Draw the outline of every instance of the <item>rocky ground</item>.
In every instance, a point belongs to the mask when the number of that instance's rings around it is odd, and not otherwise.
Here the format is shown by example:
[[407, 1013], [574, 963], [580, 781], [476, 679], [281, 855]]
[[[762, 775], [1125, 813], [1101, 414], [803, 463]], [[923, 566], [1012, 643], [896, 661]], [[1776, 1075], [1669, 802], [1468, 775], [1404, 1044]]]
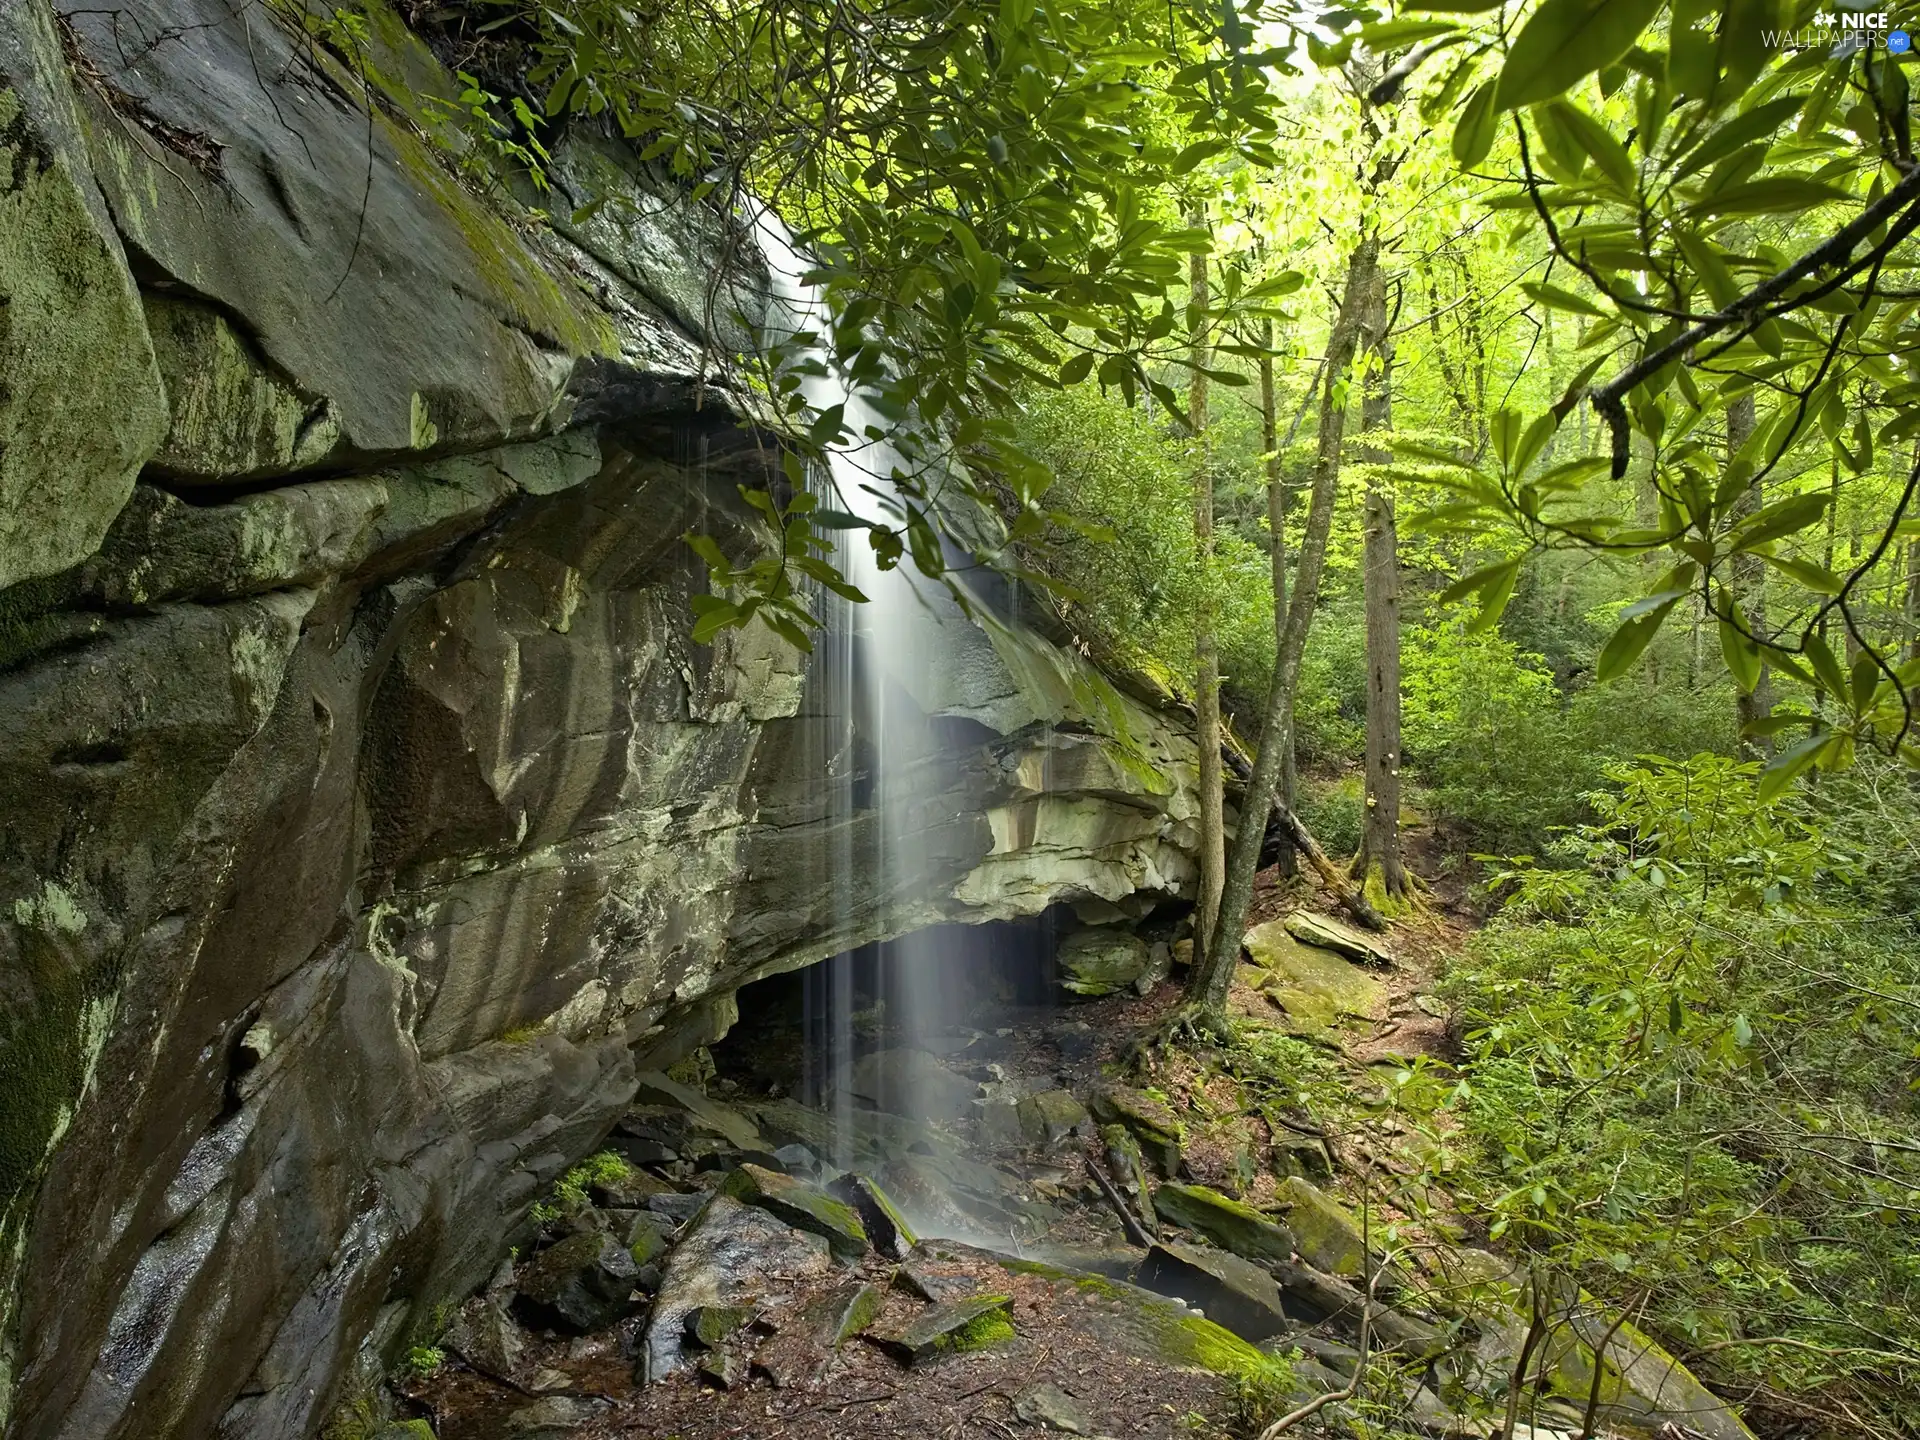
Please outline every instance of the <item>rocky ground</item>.
[[[1511, 1262], [1465, 1243], [1469, 1229], [1438, 1204], [1417, 1218], [1385, 1202], [1382, 1171], [1416, 1168], [1419, 1141], [1384, 1108], [1330, 1128], [1313, 1097], [1334, 1087], [1362, 1098], [1409, 1055], [1445, 1051], [1446, 1017], [1429, 992], [1427, 960], [1448, 937], [1402, 933], [1388, 947], [1267, 893], [1232, 997], [1248, 1037], [1245, 1051], [1141, 1057], [1133, 1046], [1177, 1000], [1178, 934], [1087, 930], [1061, 944], [1061, 975], [1077, 1004], [993, 1012], [993, 1030], [960, 1026], [906, 1050], [881, 1030], [820, 1106], [799, 1103], [778, 1015], [748, 1016], [709, 1062], [650, 1077], [601, 1155], [563, 1180], [516, 1254], [393, 1384], [387, 1432], [362, 1411], [366, 1433], [450, 1440], [717, 1440], [728, 1437], [1251, 1436], [1287, 1412], [1334, 1394], [1292, 1434], [1486, 1437], [1498, 1431], [1533, 1304]], [[1594, 1399], [1595, 1434], [1743, 1440], [1745, 1428], [1649, 1340], [1570, 1296], [1540, 1301], [1555, 1321], [1535, 1344], [1518, 1436], [1576, 1436]], [[933, 1124], [847, 1103], [889, 1094], [884, 1078], [910, 1073]]]

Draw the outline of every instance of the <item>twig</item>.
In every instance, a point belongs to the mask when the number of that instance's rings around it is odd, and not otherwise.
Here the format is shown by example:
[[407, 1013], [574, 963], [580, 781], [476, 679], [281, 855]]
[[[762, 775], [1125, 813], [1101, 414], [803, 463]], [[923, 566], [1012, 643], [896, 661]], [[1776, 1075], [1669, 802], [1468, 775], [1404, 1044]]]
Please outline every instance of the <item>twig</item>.
[[1149, 1248], [1153, 1243], [1135, 1217], [1131, 1213], [1117, 1190], [1096, 1165], [1091, 1156], [1082, 1156], [1088, 1174], [1119, 1217], [1130, 1242], [1143, 1248]]

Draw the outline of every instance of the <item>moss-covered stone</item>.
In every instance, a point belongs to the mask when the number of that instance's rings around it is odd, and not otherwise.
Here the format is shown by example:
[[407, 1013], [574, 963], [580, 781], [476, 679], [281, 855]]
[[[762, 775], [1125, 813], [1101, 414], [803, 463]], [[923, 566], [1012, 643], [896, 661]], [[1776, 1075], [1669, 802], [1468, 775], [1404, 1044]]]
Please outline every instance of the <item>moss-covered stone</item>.
[[1058, 947], [1056, 959], [1063, 987], [1073, 994], [1091, 998], [1111, 994], [1130, 987], [1147, 970], [1149, 962], [1148, 946], [1140, 937], [1124, 930], [1099, 928], [1080, 931], [1068, 936]]
[[67, 80], [67, 68], [46, 7], [27, 6], [10, 9], [8, 60], [25, 63], [23, 74], [0, 70], [0, 588], [65, 569], [93, 552], [132, 490], [138, 471], [159, 441], [167, 423], [165, 395], [134, 281], [90, 175], [79, 114]]
[[752, 1307], [743, 1305], [704, 1305], [688, 1311], [685, 1321], [685, 1333], [688, 1339], [700, 1345], [710, 1348], [720, 1345], [749, 1321], [754, 1313]]
[[830, 1195], [855, 1208], [873, 1247], [883, 1255], [895, 1260], [904, 1260], [918, 1243], [918, 1238], [906, 1218], [883, 1188], [869, 1176], [851, 1173], [836, 1178], [828, 1187]]
[[1346, 959], [1390, 969], [1394, 963], [1392, 953], [1382, 940], [1335, 919], [1308, 910], [1295, 910], [1287, 915], [1283, 923], [1287, 932], [1307, 946], [1332, 951]]
[[1245, 938], [1245, 948], [1262, 973], [1255, 978], [1258, 986], [1287, 1013], [1290, 1028], [1303, 1033], [1325, 1032], [1353, 1019], [1365, 1019], [1380, 1005], [1385, 993], [1383, 984], [1334, 952], [1300, 943], [1282, 922], [1269, 922], [1248, 931]]
[[1088, 1109], [1068, 1090], [1052, 1090], [1025, 1097], [1018, 1102], [1017, 1112], [1023, 1135], [1032, 1144], [1051, 1147], [1058, 1144], [1089, 1123]]
[[1266, 1364], [1270, 1358], [1230, 1330], [1164, 1297], [1131, 1284], [1035, 1261], [1002, 1258], [1000, 1263], [1012, 1273], [1037, 1276], [1072, 1287], [1088, 1297], [1101, 1300], [1100, 1319], [1094, 1323], [1120, 1347], [1143, 1358], [1231, 1377]]
[[869, 1331], [871, 1339], [908, 1364], [918, 1364], [942, 1354], [975, 1350], [1012, 1338], [1011, 1297], [1004, 1295], [978, 1295], [937, 1305], [897, 1329]]
[[168, 398], [171, 420], [152, 462], [167, 471], [197, 479], [234, 483], [305, 468], [325, 461], [340, 438], [340, 427], [324, 399], [302, 394], [268, 367], [219, 310], [168, 295], [150, 294], [144, 297], [148, 328]]
[[798, 1229], [823, 1236], [839, 1259], [856, 1259], [870, 1250], [870, 1239], [855, 1207], [805, 1182], [749, 1163], [732, 1172], [722, 1183], [721, 1192], [744, 1203], [765, 1210]]
[[1275, 1201], [1286, 1209], [1296, 1248], [1306, 1261], [1320, 1270], [1343, 1277], [1358, 1277], [1366, 1271], [1366, 1249], [1360, 1224], [1339, 1202], [1301, 1177], [1290, 1176], [1280, 1182]]
[[1182, 1127], [1169, 1106], [1133, 1088], [1115, 1084], [1105, 1084], [1095, 1089], [1087, 1100], [1093, 1115], [1104, 1124], [1120, 1124], [1130, 1131], [1165, 1178], [1172, 1179], [1180, 1172]]
[[1163, 1219], [1198, 1233], [1219, 1246], [1250, 1260], [1290, 1260], [1295, 1243], [1291, 1231], [1252, 1207], [1204, 1186], [1169, 1183], [1159, 1186], [1154, 1196], [1154, 1208]]
[[373, 1440], [436, 1440], [436, 1435], [429, 1421], [423, 1418], [389, 1422], [374, 1432]]

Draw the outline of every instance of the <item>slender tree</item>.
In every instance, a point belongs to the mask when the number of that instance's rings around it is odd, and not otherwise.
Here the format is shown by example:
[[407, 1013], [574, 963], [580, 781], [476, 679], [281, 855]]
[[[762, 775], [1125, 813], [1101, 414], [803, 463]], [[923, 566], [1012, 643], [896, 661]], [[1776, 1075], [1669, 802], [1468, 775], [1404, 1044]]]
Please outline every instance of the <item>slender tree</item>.
[[[1735, 696], [1741, 754], [1747, 758], [1765, 758], [1773, 750], [1769, 739], [1750, 728], [1772, 714], [1772, 685], [1763, 653], [1756, 683], [1751, 689], [1739, 688]], [[1758, 555], [1743, 551], [1731, 558], [1731, 592], [1743, 610], [1745, 626], [1754, 634], [1766, 634], [1765, 565]], [[1752, 433], [1756, 416], [1754, 396], [1750, 390], [1731, 402], [1727, 411], [1726, 461], [1730, 468]], [[1755, 479], [1734, 513], [1739, 516], [1754, 514], [1765, 505], [1764, 481]]]
[[[1276, 653], [1285, 641], [1289, 583], [1286, 539], [1287, 497], [1278, 425], [1273, 323], [1270, 317], [1262, 322], [1260, 337], [1259, 377], [1261, 398], [1262, 446], [1265, 456], [1267, 513], [1270, 537], [1270, 559]], [[1277, 789], [1279, 802], [1290, 810], [1293, 806], [1296, 776], [1295, 749], [1290, 722], [1284, 728], [1285, 746]], [[1290, 837], [1282, 840], [1278, 863], [1283, 875], [1290, 877], [1297, 872], [1297, 858]]]
[[[1401, 677], [1399, 560], [1392, 483], [1386, 469], [1391, 454], [1378, 444], [1364, 444], [1359, 452], [1367, 470], [1363, 551], [1364, 602], [1367, 656], [1365, 802], [1362, 842], [1351, 872], [1363, 885], [1377, 866], [1386, 896], [1400, 898], [1410, 893], [1399, 832], [1401, 741]], [[1367, 303], [1365, 375], [1362, 406], [1362, 434], [1371, 441], [1391, 429], [1393, 349], [1385, 274], [1376, 266]]]
[[[1193, 445], [1193, 504], [1196, 565], [1200, 573], [1195, 619], [1195, 699], [1199, 773], [1200, 833], [1196, 936], [1210, 935], [1217, 920], [1224, 881], [1224, 781], [1220, 748], [1221, 733], [1218, 665], [1214, 610], [1212, 563], [1214, 548], [1213, 482], [1208, 436], [1208, 381], [1206, 370], [1212, 356], [1208, 333], [1209, 277], [1206, 255], [1195, 252], [1190, 258], [1190, 292], [1191, 378], [1188, 401]], [[1196, 231], [1206, 227], [1205, 207], [1196, 206], [1188, 220]]]
[[1198, 952], [1183, 1012], [1172, 1023], [1217, 1031], [1224, 1022], [1226, 998], [1237, 961], [1265, 829], [1285, 755], [1291, 743], [1291, 701], [1319, 593], [1333, 515], [1345, 429], [1349, 372], [1357, 347], [1363, 311], [1378, 262], [1379, 238], [1368, 232], [1350, 252], [1343, 291], [1327, 343], [1319, 410], [1319, 435], [1305, 527], [1296, 572], [1264, 710], [1258, 754], [1246, 787], [1218, 918]]

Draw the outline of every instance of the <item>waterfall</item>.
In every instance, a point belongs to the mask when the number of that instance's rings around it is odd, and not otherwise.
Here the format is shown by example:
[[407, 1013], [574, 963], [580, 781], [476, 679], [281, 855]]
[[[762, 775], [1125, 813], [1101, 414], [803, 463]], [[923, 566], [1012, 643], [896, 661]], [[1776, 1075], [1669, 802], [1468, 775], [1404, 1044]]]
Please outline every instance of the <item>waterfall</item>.
[[[840, 531], [832, 560], [867, 601], [852, 603], [821, 587], [817, 599], [816, 663], [828, 721], [821, 772], [833, 806], [831, 867], [838, 934], [854, 934], [876, 917], [882, 931], [905, 930], [890, 946], [892, 964], [880, 967], [879, 1000], [889, 1030], [909, 1041], [952, 1023], [939, 1001], [939, 954], [918, 932], [923, 919], [890, 924], [887, 911], [908, 918], [928, 897], [928, 862], [916, 780], [933, 756], [911, 697], [930, 693], [932, 619], [959, 620], [958, 608], [941, 584], [927, 581], [905, 564], [883, 571], [863, 531]], [[890, 441], [868, 437], [869, 426], [883, 436], [892, 428], [837, 370], [829, 345], [816, 344], [811, 355], [823, 373], [803, 375], [801, 392], [816, 412], [842, 404], [849, 440], [830, 449], [824, 468], [809, 479], [823, 506], [891, 524], [883, 499], [895, 468], [905, 463]], [[856, 1055], [854, 976], [850, 964], [832, 968], [807, 994], [827, 1013], [809, 1018], [809, 1033], [826, 1035], [826, 1053], [810, 1060], [823, 1091], [831, 1089], [838, 1148], [834, 1163], [849, 1166], [853, 1101], [843, 1080]], [[827, 335], [831, 319], [823, 296], [801, 278], [811, 266], [778, 218], [762, 210], [754, 224], [771, 274], [767, 338], [781, 342], [803, 332]], [[929, 1112], [912, 1070], [892, 1074], [884, 1109], [923, 1119]], [[880, 909], [878, 917], [856, 915], [865, 895]], [[871, 808], [871, 828], [862, 836], [861, 813]]]

